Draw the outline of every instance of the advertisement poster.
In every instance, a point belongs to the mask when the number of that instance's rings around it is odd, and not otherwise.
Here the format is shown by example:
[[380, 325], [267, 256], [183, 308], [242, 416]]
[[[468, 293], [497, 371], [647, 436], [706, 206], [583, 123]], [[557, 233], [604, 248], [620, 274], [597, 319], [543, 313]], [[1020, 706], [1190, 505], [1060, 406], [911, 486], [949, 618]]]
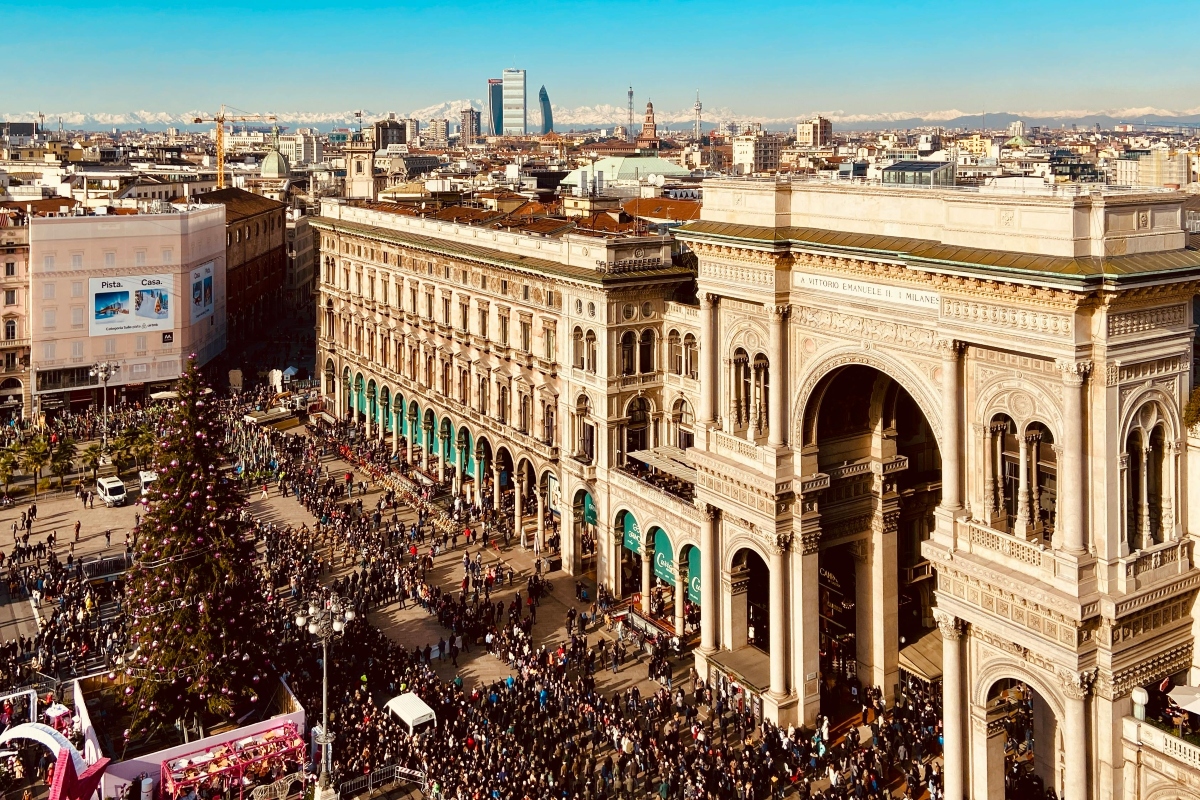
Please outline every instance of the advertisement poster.
[[92, 312], [89, 324], [89, 336], [105, 336], [121, 333], [173, 329], [173, 302], [171, 298], [173, 275], [147, 275], [147, 276], [92, 278], [88, 281]]
[[193, 270], [191, 274], [191, 309], [190, 324], [194, 324], [212, 315], [214, 310], [213, 262], [208, 262]]

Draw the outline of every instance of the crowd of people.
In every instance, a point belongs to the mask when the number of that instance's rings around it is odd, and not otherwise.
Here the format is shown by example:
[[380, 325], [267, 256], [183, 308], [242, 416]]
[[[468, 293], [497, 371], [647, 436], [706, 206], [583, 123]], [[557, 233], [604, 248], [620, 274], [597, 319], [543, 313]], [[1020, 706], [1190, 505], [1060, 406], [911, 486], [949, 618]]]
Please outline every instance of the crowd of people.
[[[815, 729], [781, 728], [757, 718], [741, 687], [724, 680], [703, 680], [670, 653], [657, 651], [635, 668], [625, 643], [610, 636], [605, 613], [613, 600], [606, 593], [568, 606], [561, 637], [541, 639], [533, 631], [548, 584], [536, 569], [520, 575], [505, 559], [499, 542], [512, 542], [511, 499], [502, 494], [499, 512], [494, 511], [489, 481], [467, 503], [443, 486], [405, 473], [388, 448], [337, 425], [314, 426], [304, 433], [282, 432], [245, 422], [244, 411], [266, 398], [252, 394], [222, 401], [227, 449], [248, 490], [292, 497], [312, 514], [312, 522], [296, 527], [243, 515], [258, 545], [258, 574], [276, 669], [308, 710], [321, 709], [321, 672], [308, 632], [294, 626], [295, 611], [313, 595], [335, 593], [358, 613], [330, 652], [330, 723], [335, 735], [330, 768], [335, 785], [393, 764], [425, 774], [427, 796], [439, 798], [737, 798], [747, 800], [789, 796], [822, 800], [942, 797], [939, 771], [940, 697], [922, 684], [903, 686], [893, 709], [874, 701], [863, 712], [869, 736], [822, 719]], [[9, 686], [24, 685], [35, 671], [59, 672], [93, 658], [109, 664], [125, 645], [119, 611], [106, 620], [99, 610], [117, 600], [90, 584], [76, 564], [61, 563], [51, 546], [21, 587], [36, 586], [44, 623], [35, 637], [0, 645], [0, 676]], [[421, 611], [437, 621], [444, 633], [439, 642], [395, 642], [368, 620], [367, 612], [391, 605]], [[477, 686], [440, 678], [435, 667], [477, 649], [505, 662], [507, 678]], [[413, 733], [383, 707], [388, 698], [412, 690], [436, 711], [437, 723]], [[605, 691], [603, 671], [643, 669], [656, 689]], [[334, 456], [350, 467], [331, 467]]]

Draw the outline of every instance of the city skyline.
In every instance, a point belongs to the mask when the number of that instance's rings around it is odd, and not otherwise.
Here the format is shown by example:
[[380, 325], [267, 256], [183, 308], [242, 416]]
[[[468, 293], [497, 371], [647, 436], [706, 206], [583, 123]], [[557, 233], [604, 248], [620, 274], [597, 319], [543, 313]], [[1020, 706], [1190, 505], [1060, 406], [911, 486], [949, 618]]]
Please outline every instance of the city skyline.
[[[1200, 24], [1200, 8], [1149, 1], [1138, 15], [1118, 14], [1111, 3], [1009, 3], [1007, 14], [978, 19], [982, 9], [936, 0], [884, 5], [874, 0], [847, 3], [809, 2], [785, 7], [761, 3], [754, 13], [731, 19], [715, 3], [688, 4], [690, 27], [680, 28], [679, 4], [586, 3], [538, 10], [538, 48], [501, 44], [522, 41], [515, 33], [530, 20], [493, 6], [417, 3], [400, 11], [372, 1], [337, 10], [340, 30], [385, 29], [402, 21], [412, 30], [439, 30], [452, 18], [456, 35], [483, 44], [451, 60], [435, 58], [447, 41], [431, 34], [405, 44], [414, 56], [388, 70], [347, 80], [337, 69], [308, 70], [300, 82], [290, 67], [305, 51], [283, 47], [261, 36], [279, 17], [274, 11], [214, 2], [199, 10], [163, 10], [141, 2], [107, 9], [104, 13], [19, 7], [8, 11], [12, 30], [57, 26], [55, 59], [43, 60], [32, 78], [8, 87], [0, 113], [12, 118], [38, 110], [50, 113], [127, 114], [134, 108], [166, 113], [215, 108], [223, 102], [254, 110], [306, 109], [326, 113], [336, 106], [403, 109], [428, 107], [455, 97], [480, 97], [487, 81], [506, 67], [519, 67], [548, 88], [562, 109], [620, 104], [626, 86], [632, 83], [641, 104], [648, 98], [664, 109], [691, 107], [698, 86], [708, 108], [730, 108], [743, 119], [771, 119], [836, 108], [846, 116], [906, 116], [954, 108], [970, 115], [984, 111], [1135, 109], [1193, 110], [1200, 79], [1193, 72], [1166, 70], [1149, 82], [1142, 71], [1111, 68], [1093, 54], [1120, 47], [1125, 62], [1161, 51], [1165, 12], [1169, 9], [1172, 31]], [[118, 81], [95, 65], [106, 56], [95, 43], [134, 38], [144, 43], [122, 54]], [[328, 23], [329, 9], [302, 1], [289, 11], [288, 23], [298, 31]], [[636, 9], [639, 35], [593, 36], [590, 32], [597, 18], [618, 23]], [[36, 63], [45, 48], [33, 37], [16, 37], [6, 52], [17, 63]], [[319, 53], [332, 64], [361, 50], [361, 41], [322, 40]], [[1171, 46], [1180, 64], [1196, 56], [1200, 46], [1182, 37]], [[686, 49], [652, 46], [654, 30], [686, 43]], [[406, 66], [439, 63], [436, 72]], [[814, 35], [841, 27], [846, 35]], [[187, 29], [186, 40], [171, 34]]]

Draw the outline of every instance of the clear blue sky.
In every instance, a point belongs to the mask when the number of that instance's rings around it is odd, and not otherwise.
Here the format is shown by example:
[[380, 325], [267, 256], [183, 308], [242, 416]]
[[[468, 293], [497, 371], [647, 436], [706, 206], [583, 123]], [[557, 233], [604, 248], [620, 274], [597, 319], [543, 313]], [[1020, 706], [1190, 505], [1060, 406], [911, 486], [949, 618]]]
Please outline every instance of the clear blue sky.
[[1010, 0], [1001, 3], [970, 0], [868, 0], [769, 2], [534, 0], [455, 3], [293, 0], [287, 3], [156, 2], [12, 3], [3, 13], [6, 36], [0, 48], [10, 72], [0, 95], [0, 113], [32, 110], [101, 112], [210, 110], [224, 102], [243, 109], [334, 111], [357, 108], [404, 111], [452, 99], [483, 98], [485, 80], [510, 65], [527, 68], [533, 93], [544, 82], [555, 105], [623, 104], [626, 85], [665, 108], [688, 107], [698, 86], [706, 105], [758, 116], [785, 116], [818, 109], [860, 113], [957, 108], [964, 110], [1096, 109], [1141, 106], [1181, 109], [1200, 106], [1200, 1]]

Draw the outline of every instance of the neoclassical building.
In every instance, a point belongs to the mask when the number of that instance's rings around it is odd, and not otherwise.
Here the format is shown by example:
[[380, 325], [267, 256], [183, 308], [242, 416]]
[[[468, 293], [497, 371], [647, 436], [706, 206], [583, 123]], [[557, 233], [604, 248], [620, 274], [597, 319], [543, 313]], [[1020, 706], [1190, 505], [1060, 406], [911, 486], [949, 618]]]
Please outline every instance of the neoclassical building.
[[846, 682], [878, 686], [889, 698], [903, 679], [929, 681], [943, 690], [947, 798], [1004, 796], [1004, 722], [1015, 697], [1032, 698], [1034, 771], [1069, 799], [1200, 797], [1200, 749], [1135, 716], [1132, 693], [1171, 675], [1180, 684], [1195, 673], [1194, 606], [1199, 579], [1191, 543], [1200, 511], [1188, 470], [1200, 470], [1200, 433], [1185, 431], [1181, 411], [1193, 384], [1193, 299], [1200, 288], [1200, 252], [1188, 247], [1179, 193], [1064, 190], [1039, 194], [742, 179], [706, 181], [702, 216], [669, 239], [530, 230], [396, 213], [382, 205], [325, 201], [314, 223], [321, 246], [320, 357], [329, 402], [339, 415], [354, 414], [431, 472], [449, 470], [468, 497], [482, 483], [515, 494], [514, 514], [532, 538], [560, 530], [564, 569], [604, 583], [660, 632], [693, 638], [701, 673], [735, 685], [754, 712], [787, 724], [841, 712]]

